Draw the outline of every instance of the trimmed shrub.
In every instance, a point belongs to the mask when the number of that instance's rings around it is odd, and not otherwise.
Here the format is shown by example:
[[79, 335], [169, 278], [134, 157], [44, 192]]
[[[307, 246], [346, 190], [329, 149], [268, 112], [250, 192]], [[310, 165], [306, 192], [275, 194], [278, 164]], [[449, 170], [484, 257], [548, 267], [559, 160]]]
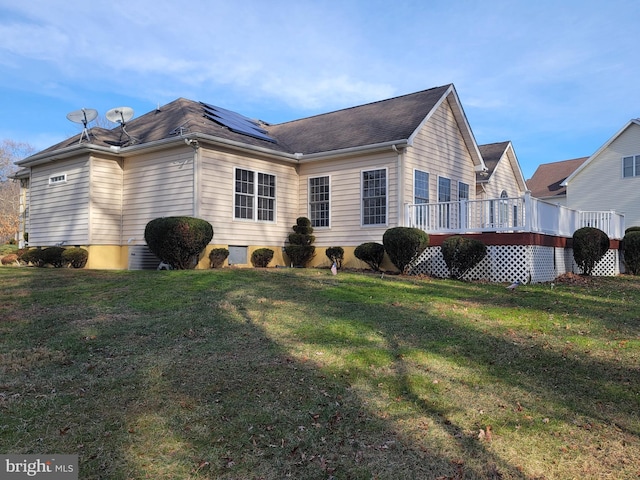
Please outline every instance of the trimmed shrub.
[[63, 259], [62, 255], [65, 250], [63, 247], [52, 246], [54, 247], [48, 247], [40, 251], [40, 256], [41, 264], [37, 265], [42, 267], [48, 264], [56, 268], [66, 267], [69, 264]]
[[640, 226], [630, 226], [632, 227], [628, 227], [625, 231], [625, 235], [632, 232], [639, 232], [640, 230]]
[[470, 270], [480, 263], [486, 255], [487, 251], [486, 245], [480, 240], [458, 236], [451, 236], [442, 242], [441, 250], [451, 278], [460, 279]]
[[582, 271], [584, 275], [591, 276], [596, 263], [605, 255], [609, 248], [609, 238], [606, 233], [601, 230], [594, 227], [584, 227], [575, 231], [573, 237], [573, 254], [575, 262]]
[[215, 248], [211, 250], [209, 256], [210, 264], [210, 268], [220, 268], [223, 266], [224, 262], [229, 256], [229, 250], [226, 248]]
[[640, 229], [638, 230], [627, 231], [623, 240], [623, 260], [627, 270], [634, 275], [640, 275]]
[[191, 269], [195, 268], [200, 254], [213, 237], [213, 229], [210, 223], [204, 220], [192, 217], [181, 216], [155, 218], [149, 222], [145, 228], [144, 238], [150, 250], [163, 262], [178, 270]]
[[385, 250], [393, 264], [399, 269], [401, 273], [408, 273], [412, 262], [416, 260], [427, 247], [429, 242], [429, 238], [427, 233], [417, 228], [407, 227], [396, 227], [386, 230], [383, 236], [383, 243]]
[[35, 266], [43, 266], [45, 265], [40, 265], [41, 261], [40, 254], [43, 251], [39, 249], [26, 249], [20, 256], [20, 261], [26, 264], [32, 264]]
[[254, 267], [259, 268], [266, 268], [273, 258], [274, 254], [274, 250], [267, 248], [261, 248], [254, 250], [251, 256], [251, 262]]
[[380, 271], [380, 267], [383, 261], [385, 252], [385, 247], [381, 244], [374, 242], [366, 242], [356, 247], [353, 254], [360, 260], [366, 263], [375, 271]]
[[88, 251], [82, 248], [75, 247], [65, 249], [62, 253], [62, 258], [66, 265], [69, 265], [74, 268], [84, 268], [88, 260]]
[[312, 244], [315, 240], [313, 234], [313, 228], [309, 219], [305, 217], [298, 217], [295, 224], [292, 228], [294, 232], [288, 235], [289, 245], [284, 247], [284, 252], [289, 258], [292, 264], [297, 267], [304, 267], [315, 256], [315, 248]]
[[327, 257], [331, 262], [336, 264], [337, 269], [341, 269], [344, 258], [344, 249], [341, 247], [330, 247], [326, 249], [325, 253]]

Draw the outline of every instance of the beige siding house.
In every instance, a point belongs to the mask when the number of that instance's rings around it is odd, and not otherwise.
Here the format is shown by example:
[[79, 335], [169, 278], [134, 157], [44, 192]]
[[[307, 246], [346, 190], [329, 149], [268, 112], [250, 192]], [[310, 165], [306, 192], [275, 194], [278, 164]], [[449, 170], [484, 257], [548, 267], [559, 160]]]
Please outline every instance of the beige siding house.
[[[88, 268], [133, 268], [132, 257], [145, 252], [144, 229], [149, 220], [163, 216], [186, 215], [205, 219], [213, 225], [214, 236], [198, 267], [207, 268], [207, 251], [221, 245], [233, 251], [230, 262], [247, 266], [252, 249], [266, 246], [275, 250], [273, 265], [288, 265], [282, 249], [298, 216], [310, 217], [316, 231], [316, 265], [326, 264], [324, 247], [343, 246], [346, 254], [345, 265], [362, 266], [353, 256], [353, 248], [366, 241], [381, 242], [383, 233], [390, 227], [406, 225], [408, 204], [442, 202], [476, 199], [476, 176], [487, 169], [453, 85], [445, 85], [416, 93], [276, 125], [254, 120], [215, 106], [182, 98], [112, 129], [91, 128], [88, 135], [78, 135], [19, 162], [25, 202], [22, 229], [30, 246], [45, 247], [58, 244], [83, 246], [89, 250]], [[509, 142], [489, 175], [496, 187], [516, 196], [522, 189], [517, 161]]]
[[567, 204], [570, 208], [585, 211], [597, 211], [614, 210], [625, 215], [625, 226], [640, 226], [640, 119], [634, 119], [629, 122], [592, 155], [562, 183], [566, 186]]

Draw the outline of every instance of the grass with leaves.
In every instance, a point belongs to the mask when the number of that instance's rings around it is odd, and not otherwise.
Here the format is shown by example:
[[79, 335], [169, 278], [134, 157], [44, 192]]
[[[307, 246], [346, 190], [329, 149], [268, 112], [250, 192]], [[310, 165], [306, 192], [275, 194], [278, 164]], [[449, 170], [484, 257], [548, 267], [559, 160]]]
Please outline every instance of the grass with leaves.
[[79, 454], [81, 479], [573, 479], [636, 479], [640, 474], [640, 277], [594, 278], [577, 284], [525, 285], [512, 292], [499, 285], [343, 272], [334, 277], [327, 269], [221, 269], [205, 271], [103, 271], [1, 267], [0, 272], [0, 447], [2, 453]]

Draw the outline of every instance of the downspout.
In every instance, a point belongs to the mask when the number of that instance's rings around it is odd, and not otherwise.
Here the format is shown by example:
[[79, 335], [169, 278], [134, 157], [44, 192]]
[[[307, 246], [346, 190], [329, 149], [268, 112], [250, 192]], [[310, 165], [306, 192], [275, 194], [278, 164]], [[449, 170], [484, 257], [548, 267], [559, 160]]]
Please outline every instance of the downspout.
[[185, 143], [193, 148], [193, 167], [192, 165], [193, 173], [193, 215], [195, 218], [199, 218], [200, 209], [199, 188], [200, 173], [199, 150], [199, 144], [197, 140], [193, 139], [189, 139], [185, 138]]
[[393, 151], [397, 154], [397, 178], [398, 176], [397, 185], [397, 192], [398, 226], [405, 226], [406, 222], [405, 215], [405, 207], [403, 202], [404, 196], [403, 197], [404, 189], [404, 150], [399, 150], [395, 144], [391, 146]]

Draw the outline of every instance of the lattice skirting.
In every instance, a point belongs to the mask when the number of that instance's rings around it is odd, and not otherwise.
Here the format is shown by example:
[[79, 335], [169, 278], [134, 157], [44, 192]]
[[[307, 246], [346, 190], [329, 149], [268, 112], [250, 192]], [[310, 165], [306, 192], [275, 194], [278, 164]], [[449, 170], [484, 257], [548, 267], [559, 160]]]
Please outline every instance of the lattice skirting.
[[[512, 282], [518, 280], [523, 283], [533, 283], [550, 282], [559, 276], [568, 272], [577, 273], [582, 273], [573, 260], [573, 253], [571, 249], [533, 245], [500, 245], [496, 246], [487, 246], [487, 255], [478, 265], [464, 276], [464, 280], [480, 280], [499, 283], [504, 282]], [[449, 273], [439, 246], [427, 248], [411, 271], [412, 274], [420, 274], [447, 279]], [[600, 262], [595, 266], [593, 275], [604, 276], [614, 276], [620, 273], [618, 250], [609, 250]]]

